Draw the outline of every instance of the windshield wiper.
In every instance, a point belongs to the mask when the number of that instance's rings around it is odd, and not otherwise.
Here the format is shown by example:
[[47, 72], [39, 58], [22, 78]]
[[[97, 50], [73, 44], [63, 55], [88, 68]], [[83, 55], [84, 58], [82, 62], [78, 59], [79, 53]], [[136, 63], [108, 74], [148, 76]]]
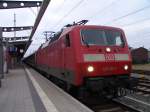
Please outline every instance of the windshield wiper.
[[82, 40], [86, 46], [87, 47], [89, 48], [89, 43], [87, 41], [86, 42], [82, 36]]
[[89, 49], [89, 43], [85, 41], [84, 42], [87, 48], [88, 47]]

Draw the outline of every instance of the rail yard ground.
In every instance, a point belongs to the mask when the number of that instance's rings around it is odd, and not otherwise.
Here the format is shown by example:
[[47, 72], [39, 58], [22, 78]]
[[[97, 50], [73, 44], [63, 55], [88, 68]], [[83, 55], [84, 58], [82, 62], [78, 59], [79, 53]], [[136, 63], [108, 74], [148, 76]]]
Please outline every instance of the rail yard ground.
[[150, 63], [148, 64], [141, 64], [133, 65], [132, 68], [132, 72], [135, 73], [141, 74], [150, 75]]
[[132, 69], [135, 70], [143, 70], [150, 71], [150, 63], [148, 64], [137, 64], [132, 66]]

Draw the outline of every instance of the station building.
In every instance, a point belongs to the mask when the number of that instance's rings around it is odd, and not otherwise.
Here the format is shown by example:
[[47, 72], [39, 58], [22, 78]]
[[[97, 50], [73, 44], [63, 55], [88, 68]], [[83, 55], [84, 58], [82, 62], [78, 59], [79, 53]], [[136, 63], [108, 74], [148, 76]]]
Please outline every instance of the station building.
[[143, 47], [138, 47], [140, 48], [133, 49], [131, 50], [132, 60], [134, 64], [141, 64], [148, 63], [150, 59], [150, 52], [148, 51], [149, 50]]

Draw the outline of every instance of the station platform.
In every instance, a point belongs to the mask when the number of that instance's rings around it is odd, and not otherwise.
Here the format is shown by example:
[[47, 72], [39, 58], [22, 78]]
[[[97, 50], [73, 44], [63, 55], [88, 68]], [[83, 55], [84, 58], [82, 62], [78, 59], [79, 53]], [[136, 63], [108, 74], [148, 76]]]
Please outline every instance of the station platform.
[[93, 112], [93, 111], [89, 109], [89, 108], [82, 104], [71, 96], [58, 87], [54, 85], [54, 84], [34, 70], [30, 68], [18, 68], [20, 69], [16, 69], [10, 70], [8, 74], [5, 74], [5, 76], [3, 80], [2, 81], [2, 86], [0, 89], [0, 112]]

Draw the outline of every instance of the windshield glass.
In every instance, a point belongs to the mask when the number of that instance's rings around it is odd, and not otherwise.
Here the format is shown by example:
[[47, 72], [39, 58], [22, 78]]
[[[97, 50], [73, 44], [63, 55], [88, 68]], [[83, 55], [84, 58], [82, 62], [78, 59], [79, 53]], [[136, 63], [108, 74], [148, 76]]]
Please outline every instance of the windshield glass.
[[123, 39], [121, 35], [121, 32], [117, 31], [106, 30], [94, 29], [83, 29], [85, 30], [81, 30], [82, 42], [83, 43], [87, 45], [87, 44], [90, 45], [100, 45], [115, 46], [120, 46], [124, 45]]

